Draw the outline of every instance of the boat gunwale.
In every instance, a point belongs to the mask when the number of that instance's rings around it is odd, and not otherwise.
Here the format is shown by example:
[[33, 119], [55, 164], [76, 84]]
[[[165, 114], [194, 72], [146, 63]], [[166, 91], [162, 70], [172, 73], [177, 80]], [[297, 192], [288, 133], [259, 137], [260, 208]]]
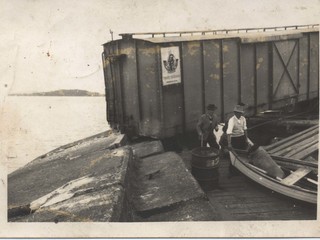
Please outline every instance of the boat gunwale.
[[[244, 175], [248, 177], [255, 182], [269, 189], [277, 192], [281, 194], [292, 198], [311, 203], [316, 204], [317, 204], [317, 191], [312, 190], [303, 188], [295, 185], [287, 185], [278, 180], [259, 171], [253, 167], [252, 167], [250, 163], [247, 163], [243, 161], [235, 151], [238, 151], [236, 150], [231, 150], [230, 152], [229, 150], [230, 156], [230, 160], [232, 164], [233, 165], [239, 169]], [[237, 167], [235, 163], [237, 161], [244, 166], [243, 167], [250, 170], [254, 174], [249, 174], [242, 169], [242, 171]], [[297, 196], [296, 192], [301, 193], [303, 193], [308, 196], [305, 198]], [[259, 177], [263, 177], [264, 181], [264, 184]], [[240, 150], [240, 154], [245, 152], [246, 151]], [[232, 155], [234, 159], [233, 161], [232, 159]]]

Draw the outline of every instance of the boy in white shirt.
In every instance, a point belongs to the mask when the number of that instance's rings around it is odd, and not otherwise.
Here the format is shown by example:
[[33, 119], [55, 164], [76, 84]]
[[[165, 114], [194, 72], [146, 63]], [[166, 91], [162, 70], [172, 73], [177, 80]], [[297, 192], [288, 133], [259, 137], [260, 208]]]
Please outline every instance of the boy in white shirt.
[[[243, 105], [236, 105], [234, 108], [234, 116], [229, 119], [228, 123], [228, 127], [226, 133], [227, 133], [228, 149], [233, 149], [231, 148], [239, 149], [243, 149], [243, 150], [247, 149], [248, 144], [247, 131], [247, 126], [245, 117], [243, 116], [244, 112]], [[230, 162], [229, 169], [229, 177], [240, 174], [239, 173], [239, 172]]]
[[228, 138], [228, 147], [229, 149], [233, 148], [238, 149], [247, 149], [248, 144], [247, 131], [247, 126], [245, 117], [242, 115], [244, 114], [243, 105], [236, 105], [234, 109], [234, 116], [229, 119], [228, 124], [227, 134]]

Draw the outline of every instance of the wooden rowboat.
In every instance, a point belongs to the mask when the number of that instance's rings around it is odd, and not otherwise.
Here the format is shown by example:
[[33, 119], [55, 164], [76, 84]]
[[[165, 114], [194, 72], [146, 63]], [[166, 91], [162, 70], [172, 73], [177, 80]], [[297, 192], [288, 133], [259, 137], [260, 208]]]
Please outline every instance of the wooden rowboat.
[[301, 161], [290, 161], [290, 159], [280, 158], [282, 159], [277, 159], [273, 157], [273, 159], [281, 168], [285, 174], [285, 177], [281, 179], [282, 178], [277, 177], [275, 178], [270, 176], [266, 171], [255, 166], [251, 163], [247, 152], [242, 150], [229, 150], [230, 156], [231, 164], [239, 170], [243, 174], [259, 184], [283, 195], [306, 202], [314, 204], [317, 204], [317, 189], [318, 187], [317, 164], [312, 164]]

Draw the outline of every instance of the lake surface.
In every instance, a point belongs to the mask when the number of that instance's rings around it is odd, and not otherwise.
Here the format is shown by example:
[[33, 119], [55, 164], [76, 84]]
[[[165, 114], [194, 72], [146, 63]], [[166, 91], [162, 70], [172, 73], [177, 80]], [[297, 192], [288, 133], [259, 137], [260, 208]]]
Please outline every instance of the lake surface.
[[23, 166], [37, 157], [50, 151], [58, 147], [99, 133], [110, 129], [106, 119], [106, 103], [104, 97], [31, 97], [11, 96], [6, 98], [4, 105], [1, 109], [1, 124], [0, 128], [1, 140], [1, 162], [7, 166], [9, 173]]

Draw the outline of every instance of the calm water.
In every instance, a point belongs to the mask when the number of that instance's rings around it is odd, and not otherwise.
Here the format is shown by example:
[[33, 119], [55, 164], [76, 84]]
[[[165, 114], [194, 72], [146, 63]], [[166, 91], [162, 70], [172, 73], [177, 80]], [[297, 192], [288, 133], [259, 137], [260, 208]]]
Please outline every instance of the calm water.
[[105, 107], [106, 105], [104, 97], [19, 97], [13, 96], [6, 98], [4, 106], [1, 113], [1, 124], [0, 128], [1, 140], [1, 161], [6, 163], [9, 173], [23, 166], [27, 163], [39, 156], [60, 146], [110, 129], [106, 119]]

